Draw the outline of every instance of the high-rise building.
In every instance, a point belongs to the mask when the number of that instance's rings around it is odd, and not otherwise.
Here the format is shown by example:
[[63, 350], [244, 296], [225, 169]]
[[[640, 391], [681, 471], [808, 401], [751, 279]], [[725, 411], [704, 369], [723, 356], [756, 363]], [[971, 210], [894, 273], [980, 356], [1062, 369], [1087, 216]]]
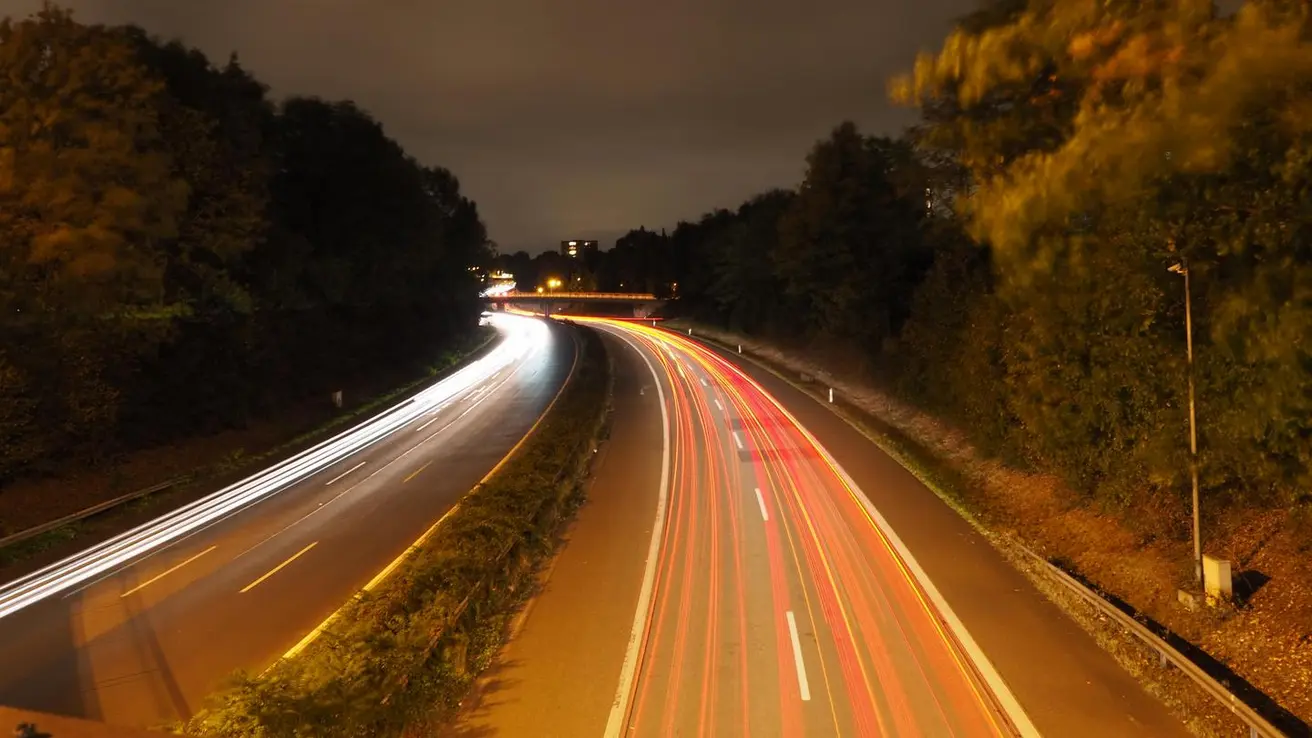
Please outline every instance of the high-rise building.
[[595, 253], [598, 251], [598, 241], [594, 240], [574, 239], [561, 241], [561, 254], [566, 257], [577, 258], [586, 254]]

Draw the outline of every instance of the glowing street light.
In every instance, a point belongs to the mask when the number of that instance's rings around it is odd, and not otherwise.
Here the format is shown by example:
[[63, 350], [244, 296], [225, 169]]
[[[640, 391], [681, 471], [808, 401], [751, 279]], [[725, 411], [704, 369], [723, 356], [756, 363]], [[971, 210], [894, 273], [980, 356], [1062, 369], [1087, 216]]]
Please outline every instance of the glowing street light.
[[548, 279], [547, 283], [547, 287], [552, 290], [558, 289], [562, 285], [562, 281], [558, 278], [553, 277]]

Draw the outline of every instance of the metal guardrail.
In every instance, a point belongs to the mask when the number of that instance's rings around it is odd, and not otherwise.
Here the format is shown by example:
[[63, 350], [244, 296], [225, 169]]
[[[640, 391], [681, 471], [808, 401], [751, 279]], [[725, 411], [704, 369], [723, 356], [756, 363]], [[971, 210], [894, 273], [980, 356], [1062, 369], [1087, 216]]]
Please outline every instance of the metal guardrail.
[[1228, 709], [1249, 727], [1249, 733], [1252, 738], [1286, 738], [1286, 734], [1272, 724], [1163, 638], [1058, 567], [1036, 553], [1022, 546], [1022, 550], [1036, 561], [1050, 578], [1070, 591], [1119, 624], [1149, 647], [1157, 651], [1161, 666], [1174, 665], [1210, 696]]
[[123, 504], [178, 485], [190, 478], [186, 476], [180, 476], [97, 504], [80, 511], [16, 533], [0, 538], [0, 548], [21, 542], [45, 533], [98, 514]]

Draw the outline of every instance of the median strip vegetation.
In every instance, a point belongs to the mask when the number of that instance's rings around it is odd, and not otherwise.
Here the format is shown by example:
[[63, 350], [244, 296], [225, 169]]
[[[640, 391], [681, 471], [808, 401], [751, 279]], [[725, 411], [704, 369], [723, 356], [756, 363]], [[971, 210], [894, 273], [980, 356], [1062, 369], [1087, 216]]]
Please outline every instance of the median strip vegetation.
[[239, 675], [231, 689], [215, 697], [212, 707], [188, 722], [185, 733], [216, 738], [243, 736], [390, 736], [425, 730], [446, 718], [502, 645], [510, 619], [530, 594], [538, 566], [553, 552], [562, 526], [578, 506], [595, 448], [605, 435], [610, 393], [610, 365], [600, 338], [590, 330], [570, 328], [579, 343], [578, 360], [570, 379], [537, 428], [490, 479], [470, 492], [440, 527], [380, 585], [349, 604], [324, 632], [294, 657], [281, 660], [259, 676]]

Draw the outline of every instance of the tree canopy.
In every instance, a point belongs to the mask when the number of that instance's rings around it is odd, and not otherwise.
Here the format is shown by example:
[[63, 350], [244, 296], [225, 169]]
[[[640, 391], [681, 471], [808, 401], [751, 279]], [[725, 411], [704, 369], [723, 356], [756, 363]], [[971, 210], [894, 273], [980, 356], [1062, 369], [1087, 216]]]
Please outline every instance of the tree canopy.
[[297, 98], [277, 103], [234, 56], [219, 65], [182, 43], [157, 40], [139, 28], [79, 24], [68, 12], [49, 5], [28, 18], [0, 22], [0, 187], [0, 478], [44, 470], [66, 455], [94, 460], [139, 446], [235, 426], [365, 376], [423, 365], [476, 325], [478, 285], [466, 267], [487, 259], [486, 230], [452, 172], [414, 161], [370, 115], [350, 103]]
[[1236, 504], [1288, 504], [1312, 484], [1312, 247], [1310, 241], [1312, 47], [1307, 4], [1290, 0], [1250, 0], [1235, 15], [1219, 16], [1209, 1], [990, 0], [961, 20], [939, 48], [889, 84], [894, 99], [919, 109], [920, 121], [898, 140], [868, 136], [845, 123], [810, 151], [805, 178], [794, 191], [769, 193], [733, 211], [717, 210], [663, 238], [644, 229], [630, 234], [616, 253], [628, 265], [662, 252], [663, 283], [680, 285], [678, 308], [684, 315], [802, 346], [843, 345], [882, 382], [959, 424], [976, 442], [1014, 462], [1060, 474], [1085, 496], [1128, 510], [1172, 508], [1186, 521], [1188, 429], [1184, 282], [1173, 266], [1189, 271], [1204, 492]]

